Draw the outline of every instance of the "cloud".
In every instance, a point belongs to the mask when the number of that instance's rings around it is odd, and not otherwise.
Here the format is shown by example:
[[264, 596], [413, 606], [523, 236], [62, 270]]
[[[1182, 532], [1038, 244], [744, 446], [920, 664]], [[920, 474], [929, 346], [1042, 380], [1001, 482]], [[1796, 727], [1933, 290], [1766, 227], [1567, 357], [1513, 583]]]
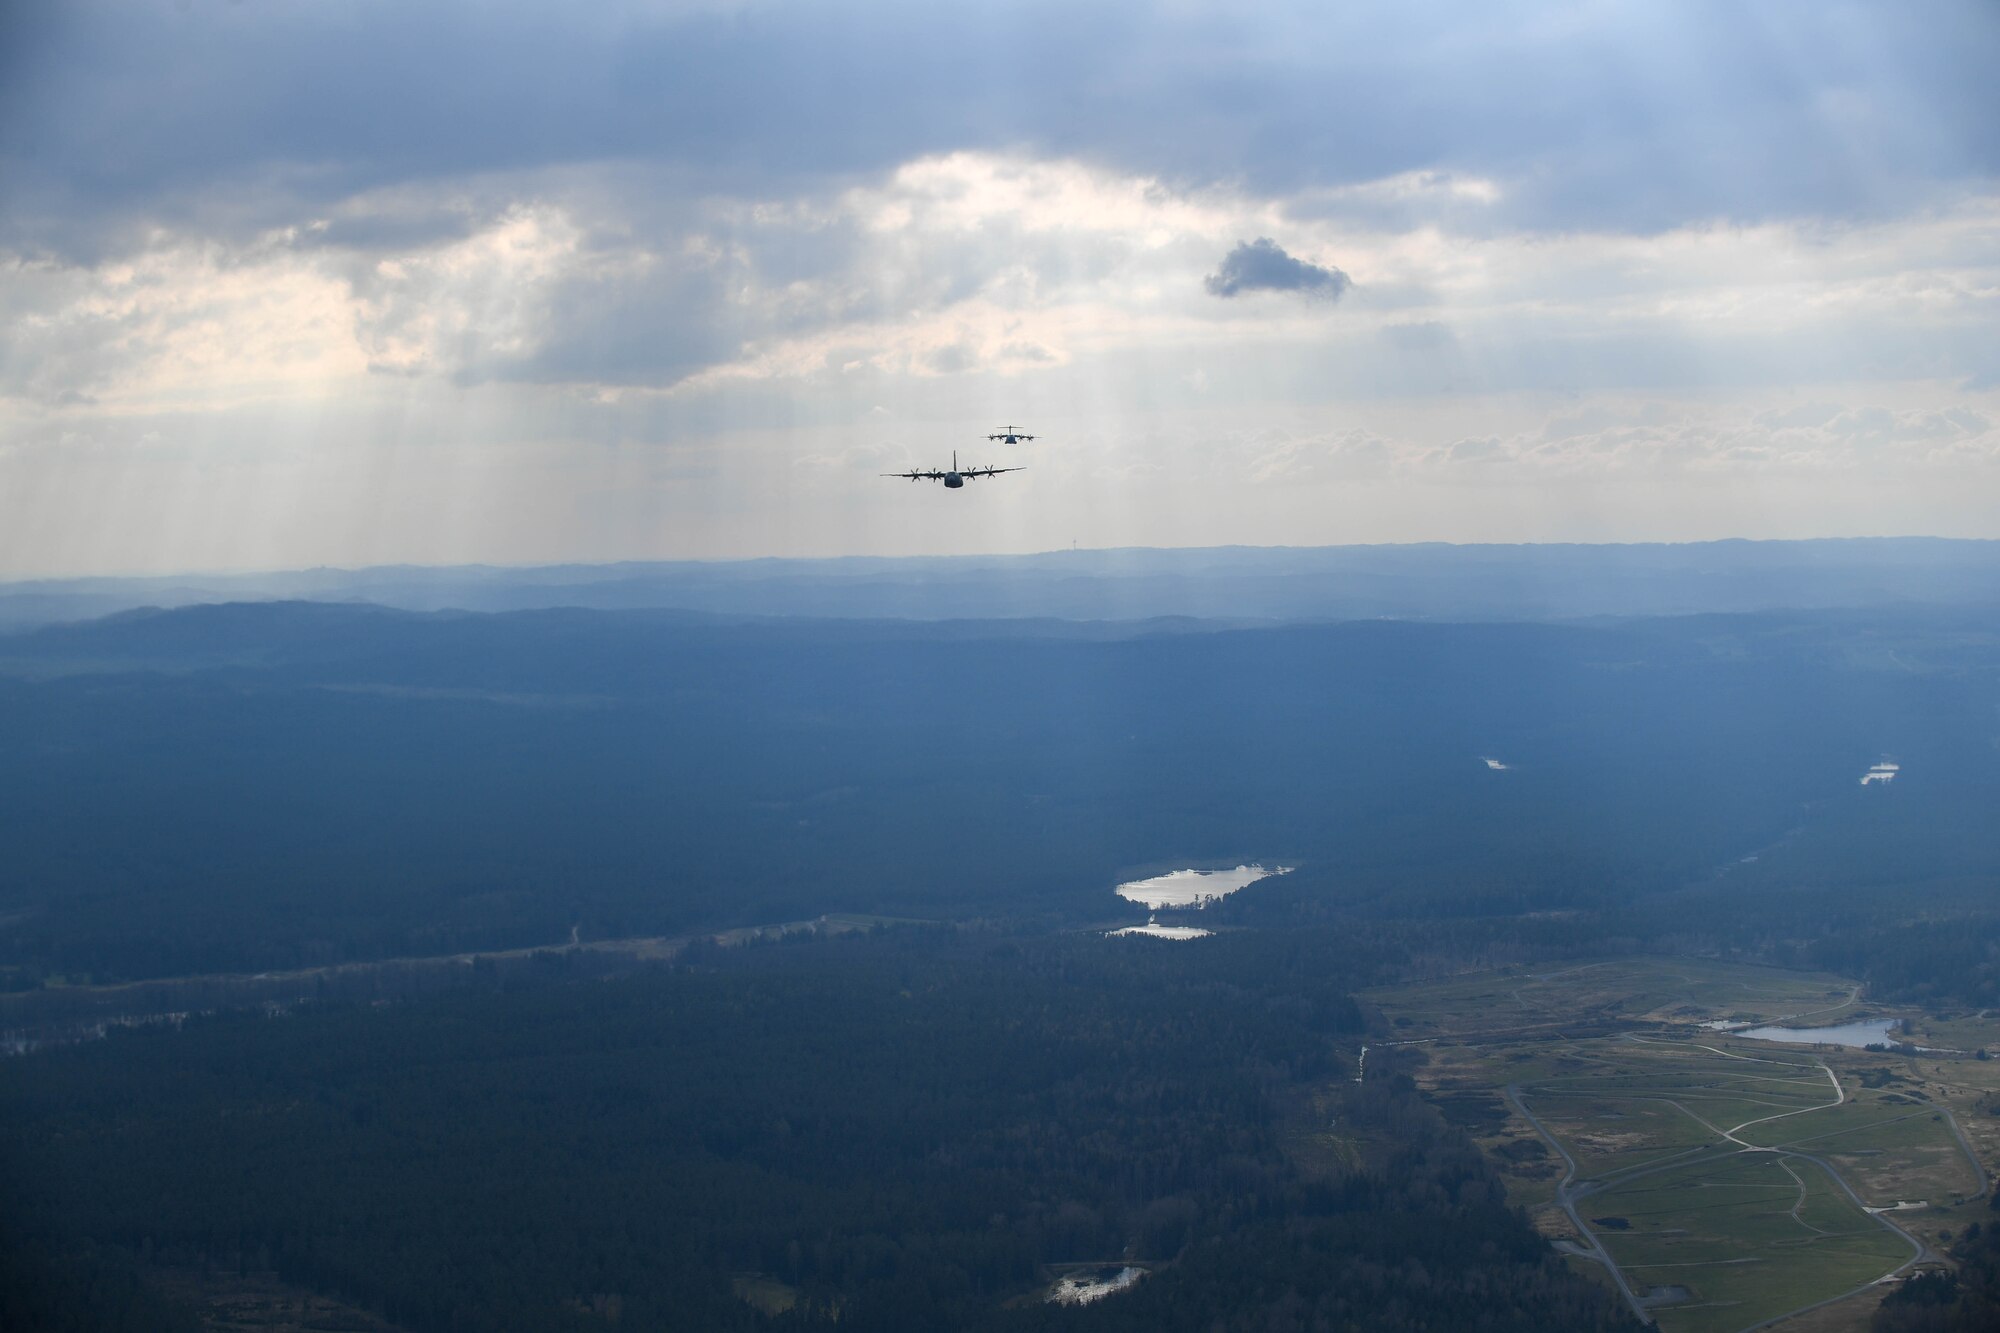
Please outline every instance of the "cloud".
[[[645, 162], [677, 173], [679, 195], [791, 196], [864, 180], [912, 160], [969, 150], [1086, 159], [1115, 171], [1200, 187], [1232, 182], [1265, 197], [1483, 228], [1663, 230], [1700, 221], [1907, 215], [1987, 184], [2000, 169], [2000, 120], [1991, 115], [1990, 70], [2000, 57], [2000, 27], [1989, 0], [1893, 7], [1850, 0], [1750, 10], [1721, 0], [1664, 6], [1591, 5], [1555, 21], [1529, 0], [1458, 7], [1447, 23], [1423, 6], [1272, 3], [1246, 13], [1208, 4], [1079, 6], [1056, 0], [973, 0], [951, 7], [892, 0], [845, 6], [603, 4], [586, 18], [509, 0], [258, 7], [196, 0], [177, 6], [0, 6], [0, 243], [75, 257], [162, 226], [185, 231], [263, 230], [370, 190], [593, 163]], [[966, 97], [965, 69], [1007, 69], [1005, 99]]]
[[1012, 361], [1042, 364], [1051, 364], [1057, 360], [1056, 356], [1047, 348], [1037, 343], [1025, 341], [1016, 341], [1003, 344], [999, 350], [1001, 356]]
[[1747, 412], [1649, 401], [1617, 407], [1608, 403], [1586, 414], [1551, 417], [1541, 429], [1466, 438], [1423, 452], [1416, 464], [1442, 474], [1457, 472], [1483, 480], [1511, 471], [1541, 477], [1729, 477], [1749, 481], [1766, 474], [1795, 480], [1841, 473], [1907, 485], [1930, 474], [1970, 468], [1987, 473], [2000, 461], [2000, 441], [1991, 418], [1968, 407], [1805, 404]]
[[977, 350], [971, 345], [960, 340], [934, 349], [922, 358], [922, 363], [930, 370], [938, 374], [957, 374], [973, 368], [977, 362]]
[[[575, 14], [520, 0], [264, 5], [188, 0], [175, 5], [0, 5], [0, 458], [0, 567], [127, 564], [288, 563], [340, 558], [341, 523], [382, 539], [347, 556], [565, 555], [586, 495], [629, 487], [692, 448], [718, 478], [617, 541], [633, 552], [671, 531], [681, 553], [862, 549], [884, 530], [812, 497], [760, 530], [794, 458], [875, 420], [957, 422], [970, 439], [999, 417], [1090, 417], [1092, 478], [1203, 479], [1205, 526], [1122, 527], [1128, 540], [1325, 540], [1324, 517], [1303, 498], [1378, 489], [1409, 504], [1357, 511], [1376, 540], [1502, 532], [1581, 535], [1582, 502], [1548, 506], [1545, 526], [1506, 527], [1534, 506], [1477, 506], [1483, 483], [1630, 496], [1658, 534], [1785, 530], [1717, 499], [1763, 480], [1814, 531], [1896, 522], [1996, 536], [1990, 496], [2000, 456], [2000, 120], [1990, 115], [2000, 24], [1990, 0], [1896, 7], [1851, 0], [1747, 10], [1733, 0], [1547, 7], [1509, 0], [1437, 14], [1406, 5], [1028, 0], [789, 6], [766, 0], [608, 0]], [[100, 502], [104, 488], [220, 544], [234, 519], [269, 531], [228, 548], [187, 545]], [[1046, 490], [1056, 543], [1129, 511], [1079, 485], [1071, 514]], [[324, 524], [320, 544], [294, 541], [280, 511], [288, 493]], [[973, 533], [896, 529], [911, 548], [970, 549]], [[966, 97], [969, 68], [1009, 70], [1007, 97]], [[1162, 462], [1156, 437], [1203, 412], [1183, 459]], [[449, 545], [448, 505], [470, 531], [495, 514], [491, 545]]]
[[1392, 347], [1406, 352], [1428, 352], [1452, 346], [1456, 339], [1450, 327], [1439, 321], [1415, 321], [1385, 325], [1379, 329], [1379, 336]]
[[[1291, 218], [1280, 202], [1227, 191], [1191, 191], [1077, 162], [965, 153], [911, 162], [868, 184], [794, 197], [670, 198], [672, 180], [643, 165], [618, 164], [375, 192], [237, 244], [161, 229], [137, 252], [91, 265], [0, 255], [0, 390], [51, 408], [125, 410], [169, 390], [191, 412], [258, 394], [338, 394], [341, 375], [688, 395], [794, 391], [854, 409], [864, 381], [874, 402], [949, 376], [1012, 378], [1149, 402], [1200, 369], [1223, 398], [1251, 389], [1296, 397], [1716, 389], [1924, 380], [1960, 384], [1991, 359], [2000, 198], [1974, 199], [1924, 218], [1858, 227], [1695, 228], [1656, 235], [1446, 237], [1433, 230], [1373, 232]], [[1315, 317], [1315, 271], [1273, 243], [1237, 243], [1279, 229], [1302, 254], [1338, 254], [1356, 281], [1339, 298], [1351, 319]], [[1202, 288], [1214, 288], [1298, 291], [1302, 300], [1216, 300]]]
[[1335, 301], [1350, 285], [1349, 276], [1336, 268], [1324, 267], [1300, 260], [1287, 253], [1270, 238], [1265, 237], [1249, 243], [1240, 243], [1224, 258], [1219, 271], [1203, 280], [1206, 290], [1216, 297], [1231, 298], [1242, 292], [1262, 290], [1296, 292]]
[[1287, 432], [1274, 432], [1246, 443], [1248, 475], [1257, 482], [1281, 481], [1285, 484], [1376, 479], [1387, 476], [1399, 461], [1398, 450], [1388, 441], [1370, 431], [1354, 428], [1310, 436], [1294, 436]]
[[353, 340], [353, 311], [340, 276], [299, 260], [280, 242], [225, 253], [210, 245], [170, 239], [129, 261], [87, 269], [48, 261], [0, 263], [0, 368], [0, 398], [15, 397], [44, 406], [74, 408], [170, 399], [184, 408], [204, 410], [256, 398], [313, 393], [334, 379], [362, 372], [365, 362]]

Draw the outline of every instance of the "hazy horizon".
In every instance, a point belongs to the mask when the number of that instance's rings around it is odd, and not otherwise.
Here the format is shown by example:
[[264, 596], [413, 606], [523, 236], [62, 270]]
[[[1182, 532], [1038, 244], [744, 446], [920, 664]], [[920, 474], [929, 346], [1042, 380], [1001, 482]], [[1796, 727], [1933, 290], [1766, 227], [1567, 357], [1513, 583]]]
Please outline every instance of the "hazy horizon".
[[0, 587], [98, 581], [184, 579], [237, 579], [321, 573], [358, 574], [392, 570], [446, 572], [459, 569], [526, 573], [568, 568], [587, 570], [670, 565], [705, 566], [793, 563], [890, 562], [1021, 560], [1076, 554], [1098, 556], [1129, 553], [1398, 551], [1428, 548], [1451, 550], [1521, 550], [1547, 548], [1677, 549], [1738, 546], [1795, 546], [1880, 543], [1962, 543], [1970, 545], [2000, 545], [2000, 536], [1965, 536], [1932, 532], [1872, 532], [1776, 537], [1730, 536], [1671, 539], [1506, 541], [1411, 538], [1403, 541], [1290, 543], [1222, 542], [1199, 544], [1134, 544], [936, 552], [857, 551], [829, 553], [584, 558], [541, 560], [384, 561], [375, 563], [174, 568], [157, 570], [97, 569], [55, 574], [10, 574], [0, 571]]

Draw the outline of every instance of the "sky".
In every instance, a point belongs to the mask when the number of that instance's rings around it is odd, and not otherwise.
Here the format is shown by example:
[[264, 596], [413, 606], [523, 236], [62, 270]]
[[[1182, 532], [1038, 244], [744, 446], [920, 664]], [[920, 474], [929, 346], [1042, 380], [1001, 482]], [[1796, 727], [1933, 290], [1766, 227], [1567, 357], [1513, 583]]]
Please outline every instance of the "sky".
[[[2000, 6], [1964, 3], [1158, 3], [482, 3], [74, 0], [0, 8], [0, 578], [381, 564], [978, 553], [1079, 547], [1642, 540], [1914, 534], [2000, 537]], [[1025, 466], [954, 491], [879, 474], [945, 465]], [[1010, 424], [1038, 437], [1012, 447], [983, 437]]]

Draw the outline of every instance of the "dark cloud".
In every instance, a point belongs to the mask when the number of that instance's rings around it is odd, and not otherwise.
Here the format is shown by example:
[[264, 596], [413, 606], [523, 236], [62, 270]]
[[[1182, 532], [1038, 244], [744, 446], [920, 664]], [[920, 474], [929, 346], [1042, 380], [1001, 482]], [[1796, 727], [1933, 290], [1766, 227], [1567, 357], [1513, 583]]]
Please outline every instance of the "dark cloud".
[[[863, 6], [559, 6], [450, 0], [419, 6], [372, 0], [333, 6], [77, 4], [0, 6], [0, 101], [0, 244], [74, 255], [165, 225], [212, 231], [294, 224], [372, 189], [590, 164], [645, 162], [674, 173], [696, 195], [791, 198], [868, 176], [919, 155], [974, 148], [1068, 155], [1179, 185], [1222, 183], [1311, 206], [1315, 193], [1418, 171], [1497, 183], [1491, 206], [1462, 207], [1463, 225], [1654, 230], [1692, 221], [1895, 215], [2000, 176], [2000, 130], [1989, 75], [2000, 59], [2000, 11], [1987, 0], [1890, 7], [1858, 0], [1745, 10], [1734, 0], [1592, 7], [1556, 25], [1520, 0], [1434, 12], [1429, 5], [1216, 7], [988, 0], [945, 6], [886, 0]], [[1005, 73], [995, 96], [967, 96], [967, 70]]]
[[621, 275], [576, 277], [556, 283], [536, 321], [542, 337], [537, 345], [525, 353], [479, 351], [466, 357], [455, 372], [460, 383], [495, 380], [553, 384], [588, 383], [617, 386], [665, 386], [740, 356], [746, 333], [726, 298], [735, 270], [730, 268], [666, 266], [641, 278]]
[[962, 341], [934, 349], [925, 358], [925, 364], [933, 371], [940, 374], [956, 374], [971, 369], [976, 363], [976, 350]]
[[384, 209], [357, 216], [327, 219], [300, 231], [292, 240], [299, 249], [319, 248], [373, 252], [414, 250], [466, 239], [486, 220], [462, 209], [438, 209], [417, 213]]
[[1269, 238], [1260, 238], [1253, 242], [1240, 243], [1225, 257], [1218, 272], [1205, 277], [1205, 287], [1211, 295], [1228, 298], [1243, 292], [1260, 290], [1294, 292], [1335, 301], [1351, 284], [1348, 276], [1339, 269], [1320, 266], [1294, 258]]

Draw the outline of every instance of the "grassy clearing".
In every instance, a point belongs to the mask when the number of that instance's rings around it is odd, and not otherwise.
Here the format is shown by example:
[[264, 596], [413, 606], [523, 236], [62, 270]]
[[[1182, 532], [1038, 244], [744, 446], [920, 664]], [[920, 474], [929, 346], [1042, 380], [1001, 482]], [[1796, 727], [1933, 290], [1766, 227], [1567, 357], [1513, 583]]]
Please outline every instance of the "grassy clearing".
[[1845, 1151], [1856, 1145], [1873, 1149], [1885, 1149], [1936, 1140], [1936, 1134], [1924, 1128], [1934, 1111], [1930, 1108], [1887, 1104], [1863, 1094], [1839, 1105], [1749, 1127], [1738, 1135], [1747, 1142], [1762, 1146], [1798, 1146], [1812, 1151], [1816, 1145]]
[[1963, 1011], [1946, 1014], [1917, 1016], [1913, 1021], [1909, 1039], [1918, 1045], [1970, 1052], [1985, 1049], [2000, 1058], [2000, 1016], [1991, 1011]]
[[1634, 1287], [1672, 1284], [1688, 1288], [1688, 1301], [1656, 1312], [1663, 1328], [1671, 1330], [1735, 1329], [1836, 1294], [1887, 1273], [1910, 1257], [1910, 1246], [1864, 1213], [1818, 1165], [1794, 1155], [1751, 1151], [1724, 1145], [1609, 1174], [1604, 1185], [1579, 1201], [1579, 1207]]
[[1363, 995], [1383, 1006], [1402, 1039], [1418, 1039], [1524, 1026], [1585, 1023], [1600, 1020], [1689, 1022], [1720, 1018], [1764, 1022], [1812, 1014], [1814, 1022], [1839, 1020], [1851, 1006], [1855, 983], [1831, 974], [1795, 972], [1708, 960], [1639, 958], [1547, 970], [1509, 969], [1409, 987], [1383, 988]]
[[1602, 1239], [1635, 1287], [1678, 1285], [1690, 1292], [1685, 1303], [1656, 1311], [1662, 1327], [1670, 1332], [1736, 1329], [1857, 1286], [1895, 1267], [1909, 1252], [1909, 1247], [1861, 1213], [1828, 1177], [1812, 1164], [1771, 1154], [1738, 1152], [1729, 1158], [1638, 1177], [1587, 1197], [1586, 1216], [1621, 1218], [1626, 1229], [1599, 1228]]
[[[1578, 1209], [1636, 1288], [1685, 1286], [1687, 1299], [1653, 1310], [1669, 1333], [1732, 1330], [1840, 1294], [1897, 1268], [1912, 1254], [1912, 1245], [1855, 1204], [1830, 1167], [1872, 1207], [1924, 1199], [1928, 1207], [1893, 1215], [1931, 1242], [1984, 1209], [1974, 1172], [1943, 1113], [1953, 1107], [1976, 1145], [1999, 1147], [2000, 1101], [2000, 1062], [1782, 1046], [1752, 1041], [1702, 1026], [1716, 1020], [1828, 1024], [1854, 1015], [1857, 987], [1843, 978], [1705, 961], [1645, 959], [1542, 972], [1501, 972], [1370, 994], [1400, 1038], [1424, 1052], [1419, 1081], [1494, 1155], [1517, 1201], [1532, 1208], [1545, 1235], [1575, 1235], [1555, 1199], [1562, 1164], [1520, 1114], [1472, 1116], [1482, 1096], [1510, 1086], [1578, 1163]], [[1950, 1035], [1967, 1049], [2000, 1042], [2000, 1019], [1981, 1029], [1959, 1017]]]

